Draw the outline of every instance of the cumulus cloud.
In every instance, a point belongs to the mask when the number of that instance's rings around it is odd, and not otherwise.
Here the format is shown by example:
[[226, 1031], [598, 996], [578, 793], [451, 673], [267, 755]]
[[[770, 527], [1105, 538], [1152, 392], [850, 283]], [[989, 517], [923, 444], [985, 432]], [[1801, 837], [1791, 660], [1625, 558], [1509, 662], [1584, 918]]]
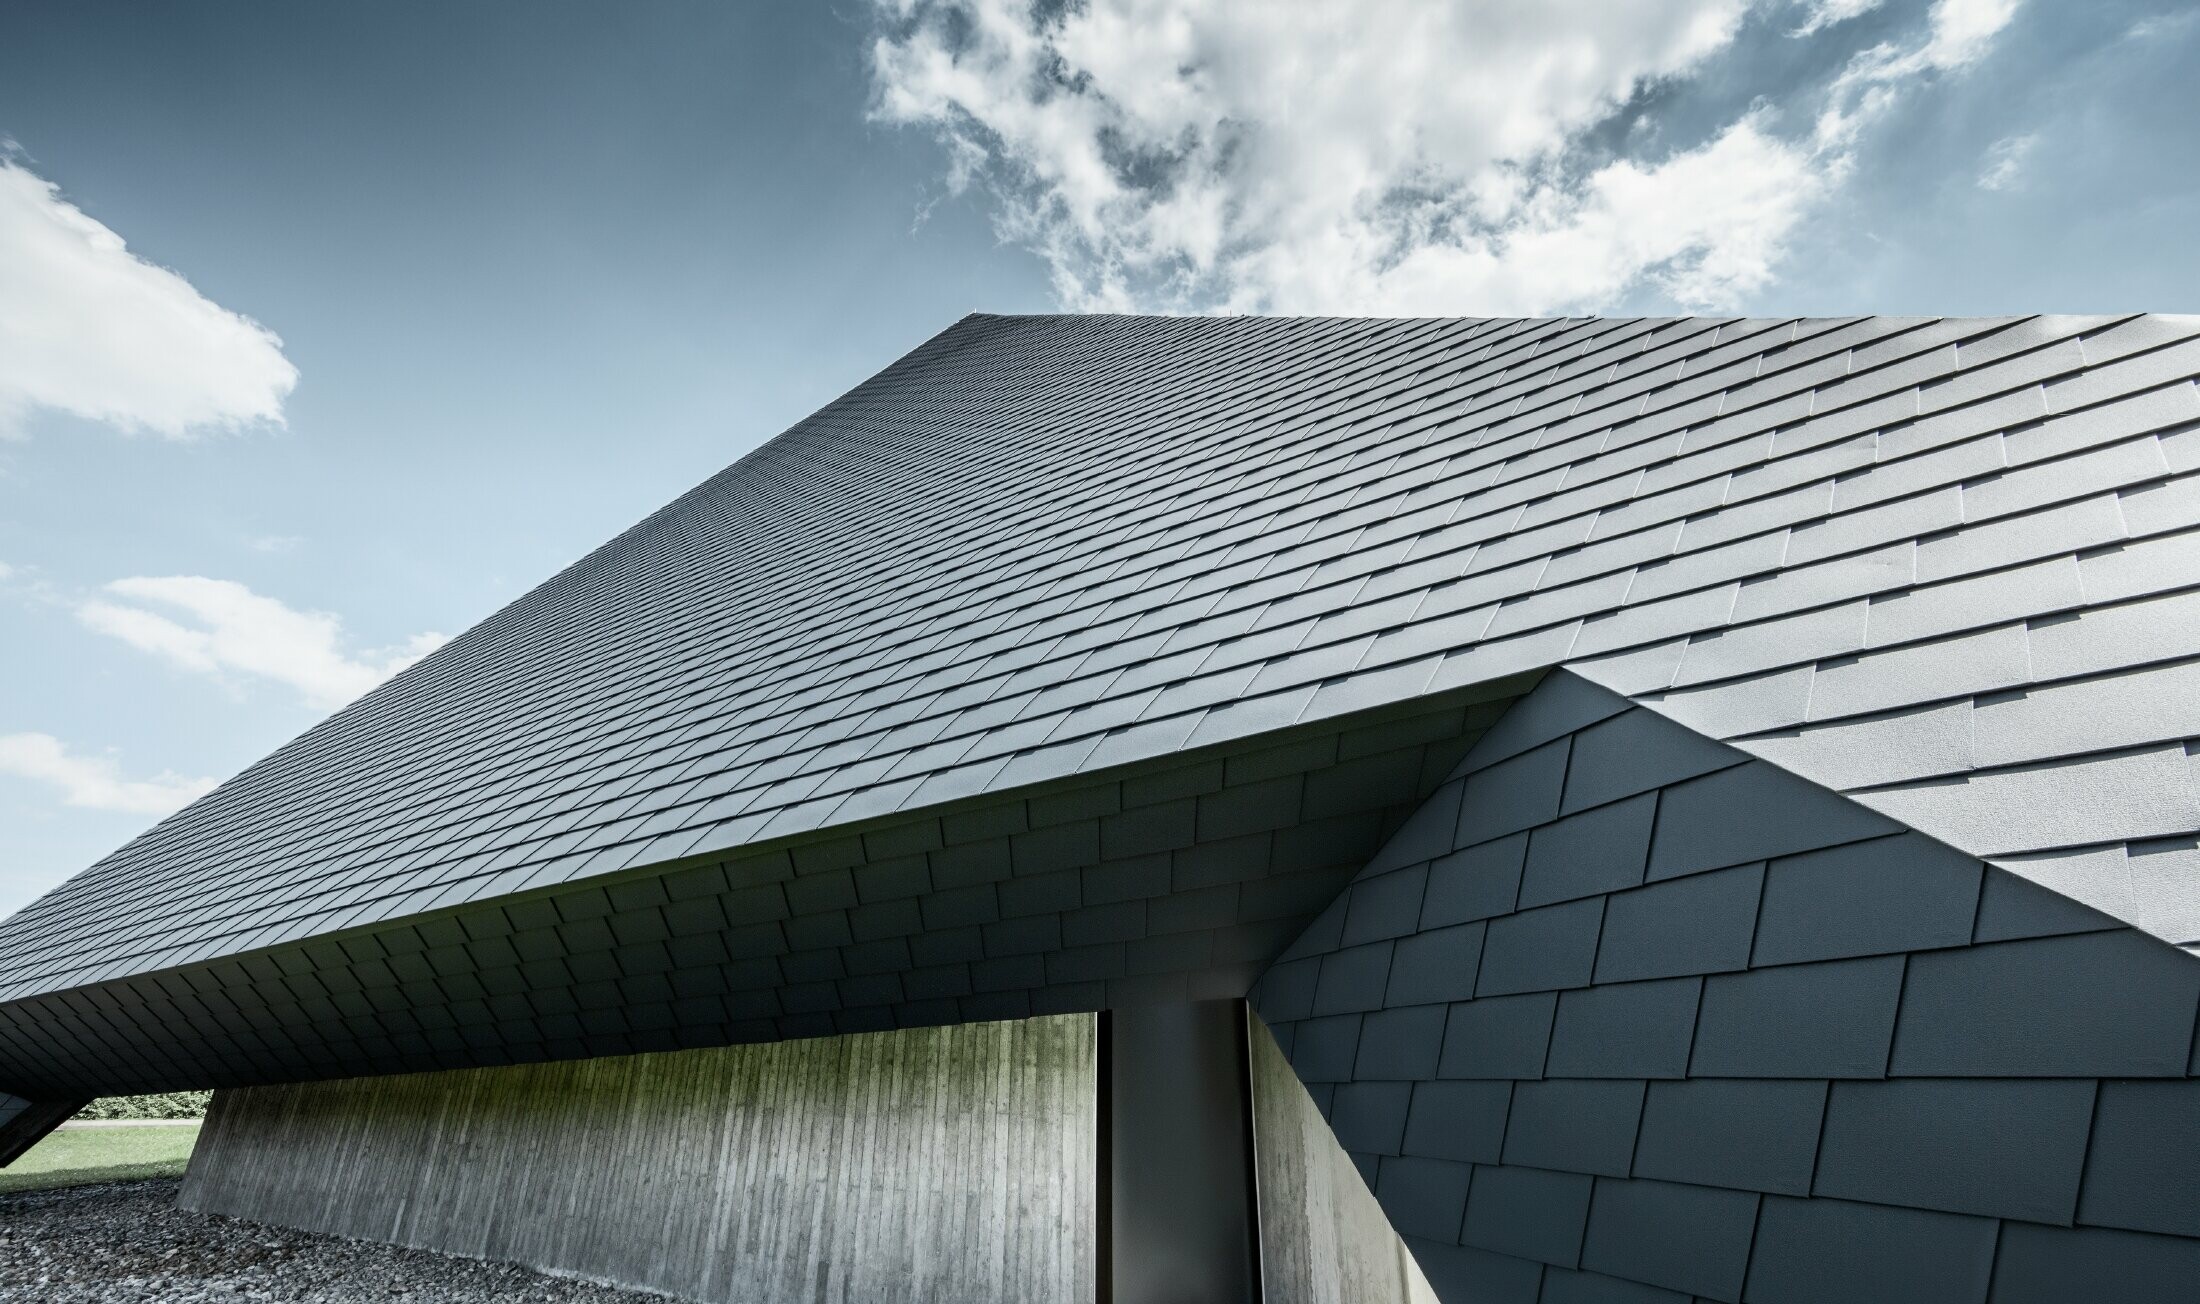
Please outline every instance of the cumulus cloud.
[[[1695, 310], [1734, 306], [1768, 285], [1812, 209], [1846, 176], [1859, 134], [1915, 80], [1975, 62], [2006, 21], [2014, 0], [1938, 0], [1912, 40], [1859, 53], [1815, 104], [1760, 103], [1687, 144], [1659, 145], [1659, 132], [1620, 132], [1656, 91], [1685, 82], [1731, 51], [1754, 0], [1511, 0], [1467, 7], [1408, 0], [1278, 0], [1251, 6], [1220, 0], [878, 0], [884, 29], [872, 50], [878, 120], [932, 129], [948, 148], [948, 188], [984, 187], [1002, 233], [1045, 257], [1062, 303], [1076, 309], [1513, 314], [1598, 309], [1647, 287]], [[1818, 0], [1804, 20], [1821, 28], [1875, 6], [1860, 0]]]
[[61, 740], [44, 733], [28, 732], [0, 735], [0, 772], [55, 788], [68, 806], [158, 816], [171, 813], [217, 786], [213, 778], [188, 778], [166, 770], [146, 780], [124, 778], [117, 762], [108, 756], [73, 753]]
[[258, 323], [209, 301], [180, 275], [131, 254], [121, 237], [62, 197], [58, 189], [15, 160], [0, 153], [0, 435], [18, 434], [31, 411], [48, 409], [134, 431], [181, 439], [203, 430], [282, 420], [282, 404], [298, 378], [277, 337]]
[[447, 638], [434, 632], [417, 634], [395, 649], [346, 651], [341, 620], [330, 613], [298, 610], [236, 582], [196, 576], [130, 577], [106, 584], [101, 597], [79, 603], [76, 614], [85, 625], [186, 670], [214, 675], [264, 679], [294, 688], [312, 705], [330, 709], [341, 706], [438, 648]]

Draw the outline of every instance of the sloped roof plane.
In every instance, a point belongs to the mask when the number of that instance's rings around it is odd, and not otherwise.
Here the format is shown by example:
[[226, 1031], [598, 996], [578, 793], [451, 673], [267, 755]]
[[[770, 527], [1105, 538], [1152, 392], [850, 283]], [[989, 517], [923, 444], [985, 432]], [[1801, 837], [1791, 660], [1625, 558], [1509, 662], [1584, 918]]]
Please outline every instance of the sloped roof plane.
[[2200, 727], [2200, 320], [2156, 316], [1785, 320], [1422, 320], [976, 316], [955, 326], [0, 926], [0, 1001], [26, 1000], [682, 860], [811, 838], [878, 820], [1426, 701], [1561, 666], [2173, 943], [2200, 942], [2200, 776], [2187, 746]]

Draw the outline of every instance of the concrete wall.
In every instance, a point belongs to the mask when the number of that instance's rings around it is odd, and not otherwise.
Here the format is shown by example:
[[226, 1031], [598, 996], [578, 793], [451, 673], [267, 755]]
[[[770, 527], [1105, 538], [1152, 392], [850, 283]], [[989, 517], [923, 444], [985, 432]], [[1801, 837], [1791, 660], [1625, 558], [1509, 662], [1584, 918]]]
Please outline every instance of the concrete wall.
[[1434, 1304], [1435, 1297], [1422, 1273], [1266, 1028], [1254, 1018], [1249, 1029], [1260, 1211], [1260, 1244], [1264, 1304]]
[[1095, 1019], [1074, 1015], [740, 1047], [218, 1091], [180, 1196], [186, 1208], [546, 1267], [711, 1301], [1090, 1301], [1094, 1295]]
[[1444, 1300], [1673, 1303], [1687, 1300], [1962, 1304], [2187, 1298], [2200, 1273], [2200, 1080], [2194, 1080], [2200, 961], [1563, 673], [1521, 701], [1255, 989], [1253, 1001]]

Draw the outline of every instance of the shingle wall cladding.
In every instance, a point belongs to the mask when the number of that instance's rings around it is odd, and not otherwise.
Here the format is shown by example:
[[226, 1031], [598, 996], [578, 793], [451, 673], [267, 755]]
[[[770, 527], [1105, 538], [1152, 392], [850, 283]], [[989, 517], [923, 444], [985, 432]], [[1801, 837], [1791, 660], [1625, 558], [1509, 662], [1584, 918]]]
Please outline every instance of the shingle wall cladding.
[[1238, 996], [1446, 776], [1506, 701], [1392, 707], [1266, 741], [998, 798], [980, 798], [923, 818], [875, 824], [859, 833], [541, 893], [18, 1003], [0, 1010], [0, 1061], [13, 1088], [54, 1097], [486, 1066], [1094, 1010], [1157, 1000]]
[[2200, 630], [2200, 321], [2162, 317], [1764, 321], [1388, 321], [972, 317], [0, 927], [0, 996], [61, 990], [918, 809], [1566, 662], [1661, 708], [2175, 941], [2200, 934], [2188, 691]]
[[[2193, 1077], [2200, 959], [1900, 827], [1567, 673], [1550, 677], [1490, 729], [1456, 774], [1357, 879], [1260, 980], [1252, 999], [1446, 1300], [1930, 1301], [1945, 1304], [2087, 1298], [2178, 1299], [2200, 1275], [2200, 1206], [2191, 1166], [2200, 1138], [2200, 1078]], [[1381, 936], [1349, 931], [1356, 910], [1380, 902]]]

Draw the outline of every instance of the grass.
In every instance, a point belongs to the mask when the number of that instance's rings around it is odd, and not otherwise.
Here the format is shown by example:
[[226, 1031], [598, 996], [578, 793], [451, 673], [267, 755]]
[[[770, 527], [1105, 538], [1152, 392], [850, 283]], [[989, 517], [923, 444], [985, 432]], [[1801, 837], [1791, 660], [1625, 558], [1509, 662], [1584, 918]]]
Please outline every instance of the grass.
[[0, 1170], [0, 1193], [111, 1181], [181, 1176], [200, 1129], [195, 1126], [119, 1126], [100, 1128], [64, 1128], [49, 1134], [10, 1166]]

